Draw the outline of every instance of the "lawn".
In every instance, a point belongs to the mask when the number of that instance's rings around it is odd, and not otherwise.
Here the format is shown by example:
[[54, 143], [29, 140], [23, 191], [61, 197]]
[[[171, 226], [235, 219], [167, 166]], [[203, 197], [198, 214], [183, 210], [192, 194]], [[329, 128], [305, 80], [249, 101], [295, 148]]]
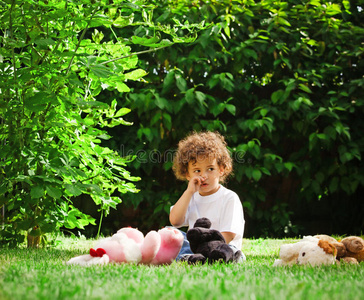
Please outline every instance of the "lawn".
[[25, 299], [159, 299], [283, 299], [364, 299], [364, 263], [357, 265], [337, 265], [321, 267], [271, 267], [277, 257], [280, 245], [293, 241], [289, 240], [257, 239], [253, 240], [247, 239], [243, 241], [243, 250], [247, 257], [245, 264], [189, 266], [185, 263], [174, 263], [169, 266], [159, 266], [113, 265], [85, 267], [64, 265], [66, 261], [75, 255], [84, 254], [95, 242], [91, 240], [70, 238], [60, 238], [59, 243], [56, 247], [36, 250], [20, 249], [0, 249], [0, 299], [12, 300]]

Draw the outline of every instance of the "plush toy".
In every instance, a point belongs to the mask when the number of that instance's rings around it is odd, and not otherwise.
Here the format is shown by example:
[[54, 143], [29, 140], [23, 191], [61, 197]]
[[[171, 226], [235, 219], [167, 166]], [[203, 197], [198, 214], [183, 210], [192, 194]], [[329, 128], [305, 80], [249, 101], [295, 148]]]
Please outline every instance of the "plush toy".
[[327, 235], [317, 235], [314, 237], [328, 241], [334, 245], [337, 250], [337, 262], [343, 262], [353, 264], [358, 264], [358, 262], [364, 261], [364, 241], [362, 238], [355, 236], [351, 236], [343, 239], [339, 241], [334, 238]]
[[234, 253], [233, 249], [226, 243], [224, 238], [218, 230], [210, 229], [211, 223], [208, 218], [201, 218], [196, 220], [194, 227], [187, 231], [187, 238], [190, 244], [190, 248], [194, 254], [190, 255], [186, 260], [189, 264], [194, 264], [200, 262], [203, 264], [207, 262], [209, 263], [216, 262], [216, 261], [229, 263], [232, 262], [236, 262], [241, 256], [241, 251], [239, 250]]
[[151, 231], [144, 237], [143, 233], [134, 228], [123, 228], [111, 237], [102, 240], [96, 245], [95, 249], [91, 248], [89, 254], [78, 256], [69, 260], [66, 264], [91, 265], [97, 265], [108, 264], [109, 262], [118, 263], [135, 263], [156, 265], [169, 264], [176, 258], [181, 248], [184, 239], [181, 232], [173, 228], [164, 228], [158, 231]]
[[324, 241], [326, 241], [330, 243], [335, 247], [337, 251], [337, 255], [336, 257], [337, 261], [339, 261], [346, 256], [346, 252], [347, 253], [345, 245], [334, 238], [330, 236], [323, 234], [319, 234], [321, 235], [315, 235], [314, 237]]
[[346, 249], [346, 254], [343, 259], [352, 259], [352, 263], [353, 261], [355, 264], [354, 258], [357, 262], [361, 262], [364, 261], [364, 240], [361, 238], [357, 236], [351, 236], [345, 238], [341, 240], [341, 243], [345, 245]]
[[285, 244], [281, 246], [280, 251], [280, 259], [275, 260], [273, 266], [291, 266], [296, 264], [301, 265], [306, 265], [308, 264], [312, 266], [325, 265], [330, 265], [335, 263], [336, 259], [337, 251], [335, 247], [330, 243], [326, 241], [310, 236], [306, 236], [300, 241], [296, 243], [290, 244]]

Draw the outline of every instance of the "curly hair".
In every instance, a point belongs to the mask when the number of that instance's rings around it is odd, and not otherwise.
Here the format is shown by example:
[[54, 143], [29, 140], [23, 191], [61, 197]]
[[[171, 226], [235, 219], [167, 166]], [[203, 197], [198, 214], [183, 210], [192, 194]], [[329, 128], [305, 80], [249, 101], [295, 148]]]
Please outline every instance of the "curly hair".
[[198, 158], [210, 157], [216, 158], [218, 165], [224, 168], [224, 174], [221, 176], [220, 181], [224, 181], [232, 171], [232, 159], [229, 151], [227, 148], [227, 144], [224, 137], [217, 132], [193, 132], [179, 142], [177, 151], [174, 157], [173, 166], [173, 170], [177, 178], [185, 181], [188, 173], [188, 165], [189, 161], [196, 162]]

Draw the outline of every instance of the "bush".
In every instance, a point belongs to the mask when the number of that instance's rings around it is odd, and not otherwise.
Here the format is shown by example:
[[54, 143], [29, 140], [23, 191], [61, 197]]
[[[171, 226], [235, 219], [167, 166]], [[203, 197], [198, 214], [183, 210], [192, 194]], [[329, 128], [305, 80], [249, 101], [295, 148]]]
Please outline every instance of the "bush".
[[[194, 34], [188, 26], [178, 25], [170, 27], [151, 23], [150, 16], [152, 6], [142, 1], [94, 1], [29, 1], [9, 1], [1, 3], [0, 70], [1, 75], [0, 98], [1, 121], [0, 136], [1, 145], [0, 162], [0, 205], [3, 209], [0, 242], [13, 245], [21, 243], [27, 234], [29, 246], [39, 246], [40, 237], [63, 228], [82, 228], [89, 224], [95, 224], [95, 218], [84, 213], [73, 204], [77, 196], [86, 195], [89, 202], [91, 198], [101, 214], [99, 227], [103, 216], [120, 203], [124, 194], [138, 192], [133, 182], [140, 178], [131, 175], [125, 167], [134, 157], [125, 158], [101, 143], [112, 138], [105, 129], [123, 125], [132, 125], [123, 118], [131, 109], [118, 106], [115, 97], [103, 102], [99, 101], [99, 94], [103, 91], [116, 91], [116, 96], [130, 90], [126, 83], [139, 80], [147, 73], [137, 67], [138, 57], [130, 45], [140, 45], [146, 52], [195, 39]], [[115, 35], [114, 30], [126, 26], [137, 26], [139, 31], [152, 31], [155, 36]], [[112, 34], [105, 41], [103, 30]], [[169, 38], [161, 39], [157, 32], [161, 32]], [[176, 29], [180, 31], [181, 35], [174, 34]]]
[[154, 1], [158, 7], [152, 16], [156, 22], [171, 23], [174, 18], [182, 24], [197, 23], [204, 20], [212, 25], [202, 32], [192, 45], [181, 45], [153, 53], [141, 55], [138, 63], [141, 68], [147, 70], [146, 83], [137, 82], [130, 86], [132, 91], [121, 98], [122, 105], [132, 110], [127, 119], [135, 125], [131, 127], [119, 127], [111, 132], [117, 138], [107, 144], [124, 155], [136, 155], [137, 159], [132, 163], [133, 173], [144, 179], [137, 184], [141, 193], [128, 196], [127, 202], [138, 208], [135, 217], [142, 228], [159, 227], [168, 224], [169, 207], [179, 198], [185, 186], [175, 180], [171, 170], [171, 158], [179, 140], [192, 130], [205, 130], [218, 131], [226, 136], [235, 164], [234, 176], [227, 184], [241, 196], [247, 219], [246, 236], [280, 236], [326, 232], [360, 234], [363, 227], [364, 206], [358, 195], [363, 191], [364, 176], [361, 158], [364, 146], [362, 114], [364, 105], [363, 50], [363, 2], [290, 1], [280, 2], [267, 0], [258, 2], [248, 1]]

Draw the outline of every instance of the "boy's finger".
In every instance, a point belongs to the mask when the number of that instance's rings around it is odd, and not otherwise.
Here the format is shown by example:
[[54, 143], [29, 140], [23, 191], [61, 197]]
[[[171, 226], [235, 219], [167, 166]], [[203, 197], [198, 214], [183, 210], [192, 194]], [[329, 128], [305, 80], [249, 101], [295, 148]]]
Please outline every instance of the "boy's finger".
[[194, 183], [196, 184], [200, 184], [201, 182], [200, 178], [196, 177], [194, 179]]

